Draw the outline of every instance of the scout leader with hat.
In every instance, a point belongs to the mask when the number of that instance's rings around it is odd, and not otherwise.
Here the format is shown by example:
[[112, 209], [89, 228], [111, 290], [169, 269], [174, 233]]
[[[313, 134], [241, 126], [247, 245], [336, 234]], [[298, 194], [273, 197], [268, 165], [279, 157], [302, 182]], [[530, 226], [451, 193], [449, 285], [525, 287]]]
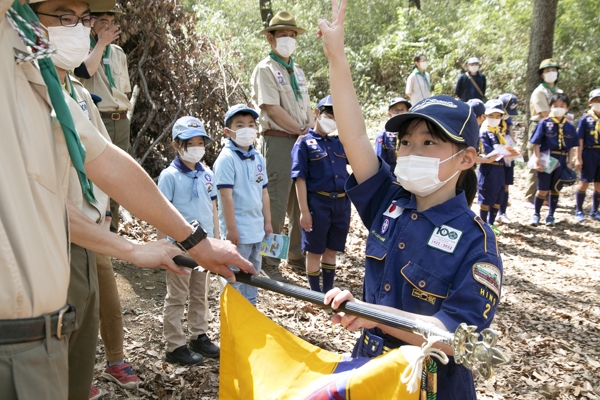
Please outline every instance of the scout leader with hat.
[[488, 101], [485, 96], [487, 84], [486, 77], [480, 70], [481, 62], [477, 57], [470, 57], [466, 63], [466, 72], [460, 75], [455, 86], [455, 95], [464, 102], [476, 98], [484, 101]]
[[[305, 29], [298, 27], [294, 16], [288, 12], [280, 11], [272, 18], [268, 27], [259, 32], [265, 35], [271, 49], [270, 54], [257, 65], [252, 74], [252, 100], [256, 107], [260, 109], [259, 123], [262, 136], [260, 151], [266, 159], [269, 182], [268, 190], [271, 201], [271, 211], [273, 232], [278, 234], [282, 233], [287, 210], [289, 220], [290, 236], [289, 264], [296, 265], [304, 271], [304, 259], [301, 248], [301, 235], [299, 221], [299, 209], [294, 185], [290, 176], [291, 166], [290, 154], [295, 143], [300, 135], [305, 135], [313, 124], [307, 81], [303, 71], [294, 61], [292, 55], [296, 47], [296, 36], [304, 33]], [[278, 271], [279, 259], [266, 258], [263, 268], [270, 278], [280, 280], [284, 279]]]
[[[396, 166], [396, 162], [397, 132], [389, 132], [385, 129], [376, 136], [374, 147], [376, 155], [388, 164], [392, 173], [393, 173]], [[403, 97], [394, 97], [389, 101], [387, 114], [389, 118], [405, 113], [412, 107], [411, 103]]]
[[[533, 144], [529, 141], [536, 129], [539, 121], [547, 117], [550, 112], [550, 100], [553, 94], [564, 92], [556, 86], [559, 76], [560, 64], [554, 59], [546, 59], [541, 62], [537, 72], [540, 78], [540, 83], [533, 91], [530, 98], [530, 122], [528, 132], [528, 139], [526, 147], [529, 158], [531, 158], [533, 153]], [[527, 176], [528, 180], [526, 188], [526, 200], [530, 208], [533, 208], [534, 199], [536, 192], [536, 187], [537, 173], [533, 169], [529, 171]]]
[[[302, 247], [306, 252], [306, 273], [311, 290], [326, 292], [333, 288], [336, 268], [336, 252], [343, 252], [349, 228], [351, 207], [350, 202], [344, 191], [344, 185], [348, 176], [347, 167], [347, 159], [342, 144], [337, 136], [332, 134], [336, 129], [332, 98], [330, 95], [320, 100], [315, 111], [316, 124], [314, 129], [310, 129], [308, 134], [299, 138], [292, 151], [292, 167], [291, 176], [295, 181], [301, 213], [302, 239]], [[320, 284], [321, 273], [323, 282], [322, 291]]]
[[589, 95], [588, 103], [590, 110], [581, 117], [578, 124], [577, 131], [580, 144], [578, 150], [576, 167], [581, 170], [579, 187], [576, 193], [576, 213], [575, 215], [577, 222], [582, 222], [585, 218], [583, 211], [583, 203], [585, 198], [585, 194], [590, 182], [594, 182], [594, 189], [590, 213], [590, 217], [600, 221], [600, 215], [597, 210], [600, 204], [600, 88], [591, 91]]
[[[424, 100], [413, 106], [409, 112], [391, 118], [386, 125], [386, 130], [398, 133], [397, 183], [381, 161], [372, 153], [363, 151], [370, 143], [361, 109], [353, 83], [349, 64], [344, 52], [343, 29], [345, 2], [343, 0], [335, 22], [319, 21], [319, 32], [323, 38], [324, 51], [329, 60], [331, 87], [339, 134], [353, 172], [344, 187], [369, 232], [366, 245], [366, 260], [363, 293], [364, 301], [398, 314], [430, 322], [452, 332], [463, 322], [485, 328], [492, 322], [501, 293], [502, 265], [493, 231], [469, 209], [463, 188], [473, 189], [475, 182], [474, 165], [479, 136], [476, 118], [469, 105], [448, 96], [435, 96]], [[337, 314], [332, 320], [354, 330], [365, 327], [354, 349], [353, 356], [373, 357], [405, 344], [420, 345], [424, 342], [419, 336], [348, 315]], [[437, 363], [437, 399], [477, 399], [472, 372], [449, 357], [448, 364]], [[335, 288], [326, 294], [325, 301], [336, 308], [345, 301], [356, 301], [350, 292]], [[451, 356], [452, 350], [442, 345], [444, 352]]]

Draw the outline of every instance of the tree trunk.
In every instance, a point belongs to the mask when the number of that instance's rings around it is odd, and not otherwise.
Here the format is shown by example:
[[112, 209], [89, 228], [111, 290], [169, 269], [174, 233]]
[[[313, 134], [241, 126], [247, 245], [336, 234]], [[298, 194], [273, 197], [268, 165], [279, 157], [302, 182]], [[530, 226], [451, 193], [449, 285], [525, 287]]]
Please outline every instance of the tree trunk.
[[526, 116], [528, 122], [530, 117], [529, 100], [532, 92], [540, 84], [540, 78], [537, 71], [542, 60], [552, 57], [553, 51], [553, 41], [558, 0], [534, 0], [528, 59], [527, 76], [526, 97], [527, 101]]
[[421, 0], [409, 0], [409, 7], [415, 7], [420, 10], [421, 8]]

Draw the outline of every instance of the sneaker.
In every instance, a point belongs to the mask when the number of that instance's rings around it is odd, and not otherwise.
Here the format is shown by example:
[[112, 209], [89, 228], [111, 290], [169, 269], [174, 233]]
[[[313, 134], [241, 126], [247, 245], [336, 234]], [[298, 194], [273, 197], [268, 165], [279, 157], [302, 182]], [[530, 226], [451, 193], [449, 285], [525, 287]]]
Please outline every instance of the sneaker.
[[500, 235], [504, 233], [495, 225], [491, 225], [490, 227], [492, 230], [496, 235]]
[[213, 344], [206, 334], [200, 334], [197, 339], [190, 341], [189, 346], [192, 351], [200, 354], [205, 357], [212, 358], [220, 358], [220, 348]]
[[278, 267], [279, 266], [271, 265], [264, 263], [261, 269], [261, 273], [270, 279], [280, 282], [287, 283], [287, 281], [281, 274]]
[[575, 216], [575, 221], [579, 223], [584, 221], [585, 220], [585, 216], [583, 212], [581, 211], [576, 211]]
[[299, 259], [288, 259], [287, 262], [288, 266], [289, 266], [295, 271], [299, 273], [304, 274], [306, 273], [306, 259], [307, 258], [303, 257]]
[[511, 220], [505, 215], [507, 214], [503, 214], [497, 216], [496, 220], [499, 225], [504, 224], [511, 224]]
[[89, 396], [89, 400], [98, 400], [102, 398], [103, 394], [101, 390], [95, 386], [91, 384]]
[[165, 360], [170, 363], [175, 363], [183, 365], [199, 365], [203, 364], [204, 359], [202, 355], [196, 353], [190, 350], [187, 345], [183, 345], [172, 352], [166, 352]]
[[546, 218], [545, 222], [546, 226], [555, 226], [555, 220], [553, 216], [549, 215]]
[[124, 362], [122, 363], [124, 364], [114, 365], [110, 367], [107, 362], [107, 366], [101, 375], [101, 376], [109, 381], [111, 381], [126, 389], [134, 389], [140, 384], [141, 380], [137, 376], [132, 370], [128, 363]]
[[593, 215], [591, 212], [591, 217], [597, 220], [598, 221], [600, 221], [600, 213], [596, 212], [593, 212]]
[[539, 214], [534, 214], [531, 220], [531, 225], [534, 226], [538, 226], [540, 221], [540, 217]]
[[535, 209], [535, 206], [533, 202], [526, 202], [525, 205], [526, 208], [531, 209]]

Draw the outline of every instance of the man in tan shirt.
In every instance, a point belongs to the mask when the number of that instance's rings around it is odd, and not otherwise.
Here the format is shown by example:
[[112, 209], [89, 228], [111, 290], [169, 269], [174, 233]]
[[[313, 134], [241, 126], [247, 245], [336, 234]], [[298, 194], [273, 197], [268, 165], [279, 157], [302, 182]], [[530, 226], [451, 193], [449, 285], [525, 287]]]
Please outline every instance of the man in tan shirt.
[[[303, 28], [297, 27], [294, 16], [288, 12], [283, 11], [276, 14], [271, 20], [268, 27], [262, 31], [271, 47], [271, 53], [257, 65], [253, 72], [251, 80], [253, 86], [252, 100], [255, 105], [260, 108], [259, 121], [262, 138], [260, 151], [265, 158], [269, 182], [268, 190], [271, 201], [270, 205], [273, 231], [278, 234], [282, 232], [287, 211], [289, 222], [290, 247], [288, 263], [298, 265], [304, 272], [304, 259], [301, 248], [301, 236], [299, 220], [300, 213], [294, 185], [291, 176], [291, 150], [298, 137], [307, 133], [313, 122], [305, 74], [299, 65], [295, 64], [291, 56], [295, 48], [296, 36], [305, 32]], [[262, 268], [271, 279], [284, 280], [278, 270], [279, 259], [265, 258], [266, 264]]]

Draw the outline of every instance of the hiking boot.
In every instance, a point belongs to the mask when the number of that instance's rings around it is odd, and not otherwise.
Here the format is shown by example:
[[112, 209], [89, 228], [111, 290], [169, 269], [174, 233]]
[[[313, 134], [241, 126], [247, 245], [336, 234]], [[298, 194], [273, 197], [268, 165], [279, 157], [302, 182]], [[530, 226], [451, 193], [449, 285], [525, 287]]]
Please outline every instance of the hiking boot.
[[288, 259], [287, 262], [288, 266], [289, 266], [295, 271], [302, 274], [306, 273], [306, 259], [307, 258], [303, 257], [299, 259]]
[[555, 220], [553, 216], [549, 215], [546, 218], [545, 222], [546, 226], [555, 226]]
[[261, 269], [261, 273], [270, 279], [281, 282], [286, 283], [287, 283], [287, 281], [281, 274], [278, 267], [279, 266], [271, 265], [264, 263]]
[[579, 223], [584, 221], [585, 220], [585, 216], [583, 212], [581, 211], [576, 211], [575, 216], [575, 221]]
[[220, 348], [213, 344], [206, 334], [200, 334], [196, 340], [191, 340], [189, 344], [189, 348], [194, 352], [200, 354], [205, 357], [212, 358], [220, 358]]
[[540, 217], [539, 214], [534, 214], [531, 220], [531, 225], [534, 226], [538, 226], [540, 221]]
[[175, 363], [183, 365], [201, 365], [204, 360], [203, 356], [194, 352], [189, 349], [187, 345], [183, 345], [172, 352], [166, 352], [165, 360], [170, 363]]
[[128, 363], [124, 362], [122, 364], [109, 366], [107, 362], [107, 366], [101, 375], [101, 376], [106, 379], [113, 382], [126, 389], [134, 389], [140, 384], [141, 380], [137, 376], [132, 370]]
[[102, 398], [103, 394], [101, 390], [95, 386], [91, 384], [89, 396], [89, 400], [98, 400]]

